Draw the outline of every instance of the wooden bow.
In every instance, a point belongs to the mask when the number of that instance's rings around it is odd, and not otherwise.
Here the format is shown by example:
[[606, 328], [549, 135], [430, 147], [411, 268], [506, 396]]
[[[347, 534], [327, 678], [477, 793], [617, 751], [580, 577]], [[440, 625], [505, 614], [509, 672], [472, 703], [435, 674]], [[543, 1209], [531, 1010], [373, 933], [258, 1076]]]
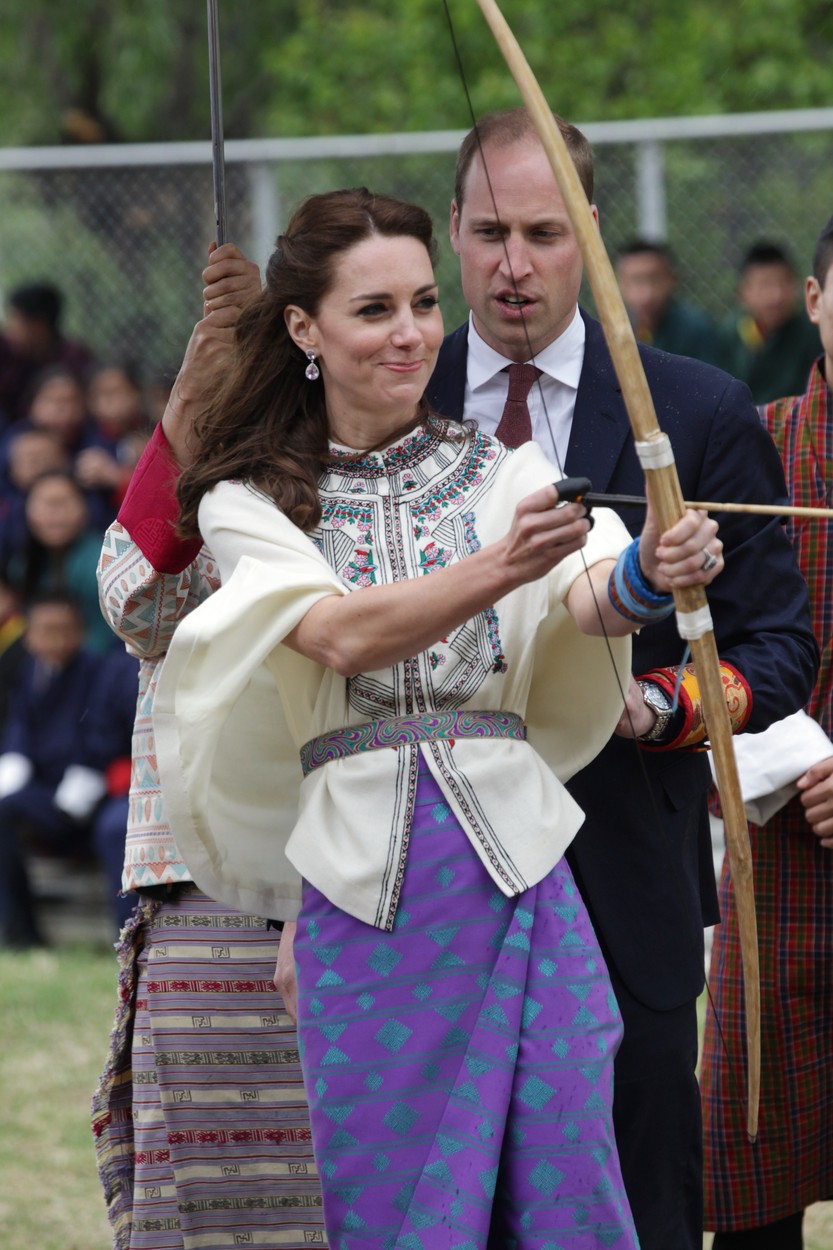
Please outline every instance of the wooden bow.
[[[646, 476], [647, 486], [662, 532], [684, 516], [685, 507], [670, 445], [660, 429], [633, 332], [605, 247], [571, 158], [542, 91], [495, 0], [477, 0], [520, 91], [550, 163], [578, 242]], [[731, 725], [726, 704], [717, 651], [705, 591], [699, 586], [673, 591], [679, 628], [690, 644], [698, 678], [705, 721], [719, 787], [739, 927], [746, 1011], [747, 1045], [747, 1131], [751, 1141], [756, 1139], [760, 1084], [760, 994], [758, 944], [750, 841], [733, 747]]]

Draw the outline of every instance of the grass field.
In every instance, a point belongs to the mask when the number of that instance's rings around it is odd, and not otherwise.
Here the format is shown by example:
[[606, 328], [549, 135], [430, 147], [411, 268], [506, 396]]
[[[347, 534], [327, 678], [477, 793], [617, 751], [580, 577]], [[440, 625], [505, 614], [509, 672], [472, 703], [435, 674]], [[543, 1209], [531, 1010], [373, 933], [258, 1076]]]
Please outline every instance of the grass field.
[[[115, 959], [110, 947], [78, 944], [20, 956], [0, 953], [0, 1224], [3, 1250], [109, 1250], [112, 1245], [95, 1167], [88, 1112], [90, 1099], [103, 1063], [115, 1002]], [[805, 1250], [833, 1250], [833, 1202], [812, 1207], [805, 1220]], [[704, 1240], [704, 1250], [711, 1244], [710, 1234]]]

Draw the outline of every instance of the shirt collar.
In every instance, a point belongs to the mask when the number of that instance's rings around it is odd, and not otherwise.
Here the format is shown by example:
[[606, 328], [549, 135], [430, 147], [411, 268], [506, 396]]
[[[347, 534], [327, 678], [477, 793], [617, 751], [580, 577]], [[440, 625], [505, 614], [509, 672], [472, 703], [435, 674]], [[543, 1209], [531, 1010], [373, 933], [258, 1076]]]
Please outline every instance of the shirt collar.
[[[584, 321], [577, 307], [572, 321], [564, 332], [534, 357], [534, 364], [547, 376], [577, 390], [583, 363], [586, 332]], [[489, 346], [477, 331], [470, 312], [469, 322], [467, 375], [469, 385], [473, 391], [490, 381], [511, 362]]]

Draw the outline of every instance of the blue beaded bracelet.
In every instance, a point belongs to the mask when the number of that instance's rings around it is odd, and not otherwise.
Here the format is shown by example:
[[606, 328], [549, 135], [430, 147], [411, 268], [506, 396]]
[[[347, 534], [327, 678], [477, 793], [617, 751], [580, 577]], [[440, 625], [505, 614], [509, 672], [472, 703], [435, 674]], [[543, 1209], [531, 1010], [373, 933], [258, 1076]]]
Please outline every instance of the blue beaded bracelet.
[[674, 611], [674, 603], [672, 594], [659, 594], [653, 590], [643, 575], [638, 559], [639, 539], [635, 539], [621, 554], [609, 579], [608, 592], [610, 600], [617, 612], [634, 622], [644, 624], [664, 619]]

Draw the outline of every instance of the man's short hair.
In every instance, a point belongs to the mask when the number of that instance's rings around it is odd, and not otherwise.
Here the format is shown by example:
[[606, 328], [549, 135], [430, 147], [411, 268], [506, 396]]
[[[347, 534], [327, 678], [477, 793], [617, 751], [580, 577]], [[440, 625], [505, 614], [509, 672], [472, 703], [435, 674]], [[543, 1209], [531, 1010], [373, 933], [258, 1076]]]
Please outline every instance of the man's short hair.
[[743, 255], [739, 268], [741, 276], [752, 266], [765, 265], [773, 266], [778, 265], [788, 268], [792, 273], [797, 274], [797, 269], [790, 253], [785, 246], [766, 240], [761, 240], [752, 244]]
[[812, 263], [812, 272], [820, 287], [823, 288], [833, 263], [833, 217], [831, 217], [823, 228], [818, 238], [814, 249]]
[[632, 256], [652, 255], [663, 258], [671, 269], [676, 267], [675, 257], [669, 245], [662, 241], [638, 237], [631, 240], [619, 249], [617, 253], [617, 260]]
[[[455, 176], [455, 200], [459, 211], [462, 207], [467, 176], [474, 157], [487, 142], [506, 148], [518, 142], [533, 140], [540, 142], [538, 133], [526, 108], [519, 106], [509, 110], [488, 114], [481, 118], [463, 140], [458, 153]], [[580, 130], [557, 115], [552, 114], [576, 168], [580, 181], [589, 201], [592, 202], [594, 189], [594, 164], [592, 150], [588, 141]]]
[[63, 298], [58, 288], [50, 283], [33, 283], [18, 287], [12, 291], [8, 298], [8, 305], [28, 320], [41, 321], [47, 323], [53, 330], [57, 330], [63, 308]]

